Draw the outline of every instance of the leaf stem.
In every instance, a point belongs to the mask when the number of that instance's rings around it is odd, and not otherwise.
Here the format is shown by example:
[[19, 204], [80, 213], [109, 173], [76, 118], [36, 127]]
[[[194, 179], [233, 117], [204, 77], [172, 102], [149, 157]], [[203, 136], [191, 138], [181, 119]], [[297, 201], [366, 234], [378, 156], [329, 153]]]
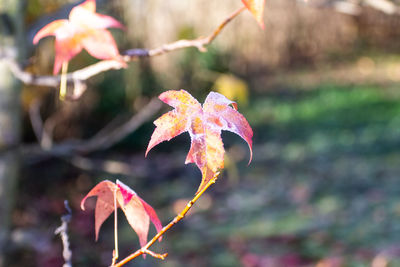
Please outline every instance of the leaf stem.
[[64, 61], [62, 64], [62, 68], [61, 72], [62, 72], [61, 76], [60, 85], [60, 96], [59, 96], [61, 100], [65, 100], [67, 85], [67, 75], [68, 65], [68, 61]]
[[203, 189], [198, 192], [191, 201], [189, 201], [183, 210], [167, 225], [163, 227], [161, 231], [156, 234], [147, 244], [135, 252], [131, 254], [124, 259], [117, 263], [112, 265], [112, 267], [120, 267], [124, 265], [135, 258], [143, 254], [149, 254], [149, 255], [163, 260], [169, 254], [157, 254], [148, 250], [152, 245], [170, 229], [176, 224], [184, 218], [187, 213], [191, 208], [195, 202], [199, 199], [210, 186], [215, 183], [220, 173], [221, 172], [216, 172], [211, 180], [205, 185]]
[[113, 252], [113, 256], [112, 263], [113, 266], [116, 262], [119, 256], [118, 243], [118, 229], [117, 225], [118, 221], [117, 214], [117, 189], [115, 189], [114, 192], [114, 234], [115, 248]]

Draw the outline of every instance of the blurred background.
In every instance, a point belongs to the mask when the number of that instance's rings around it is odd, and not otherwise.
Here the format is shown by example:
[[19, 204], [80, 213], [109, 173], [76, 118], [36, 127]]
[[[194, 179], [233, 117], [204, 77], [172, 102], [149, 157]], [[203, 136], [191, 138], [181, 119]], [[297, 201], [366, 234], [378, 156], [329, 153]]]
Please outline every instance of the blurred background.
[[[202, 103], [210, 90], [217, 91], [238, 102], [239, 110], [248, 120], [254, 131], [254, 154], [252, 163], [247, 167], [249, 155], [247, 145], [237, 135], [223, 132], [226, 153], [226, 168], [217, 183], [206, 193], [182, 222], [166, 234], [162, 242], [154, 246], [154, 251], [170, 253], [165, 261], [138, 258], [126, 266], [310, 266], [325, 267], [348, 266], [400, 266], [400, 42], [400, 9], [398, 1], [378, 0], [319, 1], [267, 0], [265, 14], [265, 30], [261, 29], [247, 10], [230, 23], [204, 53], [192, 48], [130, 63], [127, 69], [103, 73], [90, 79], [85, 93], [76, 101], [59, 101], [56, 89], [23, 85], [12, 81], [12, 77], [0, 63], [1, 88], [15, 84], [10, 98], [0, 97], [0, 131], [8, 132], [0, 143], [0, 196], [2, 259], [4, 266], [59, 266], [63, 264], [61, 239], [53, 234], [65, 212], [64, 200], [68, 200], [72, 209], [69, 233], [74, 266], [108, 266], [112, 260], [113, 240], [113, 222], [110, 218], [102, 227], [98, 243], [94, 241], [94, 198], [85, 212], [80, 210], [80, 201], [93, 186], [104, 179], [119, 180], [131, 187], [156, 210], [163, 224], [167, 224], [193, 196], [202, 176], [194, 165], [183, 165], [190, 142], [189, 134], [184, 134], [155, 148], [144, 158], [145, 149], [154, 127], [152, 121], [171, 108], [166, 105], [119, 142], [101, 150], [84, 153], [75, 150], [64, 153], [63, 147], [80, 140], [88, 140], [111, 122], [111, 128], [117, 128], [143, 109], [151, 99], [166, 90], [184, 88]], [[126, 31], [112, 30], [121, 52], [131, 48], [152, 48], [181, 39], [191, 39], [210, 34], [224, 18], [243, 4], [238, 0], [213, 1], [207, 0], [115, 0], [98, 2], [98, 12], [113, 16], [127, 26]], [[25, 70], [37, 74], [51, 74], [54, 60], [54, 38], [47, 38], [34, 47], [31, 43], [33, 36], [42, 26], [55, 19], [66, 17], [73, 6], [83, 1], [49, 0], [12, 1], [0, 0], [3, 45], [20, 46], [20, 57]], [[137, 237], [121, 214], [119, 221], [120, 255], [125, 256], [139, 248]], [[71, 60], [70, 71], [97, 62], [85, 52]], [[38, 142], [35, 129], [38, 117], [52, 136]], [[20, 21], [9, 32], [6, 11]], [[11, 6], [19, 6], [19, 12], [6, 10]]]

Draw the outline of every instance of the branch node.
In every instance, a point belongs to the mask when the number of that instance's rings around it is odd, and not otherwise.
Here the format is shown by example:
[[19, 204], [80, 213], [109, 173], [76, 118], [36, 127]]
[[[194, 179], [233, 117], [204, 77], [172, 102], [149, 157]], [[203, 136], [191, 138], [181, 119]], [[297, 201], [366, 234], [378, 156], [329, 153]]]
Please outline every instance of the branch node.
[[145, 248], [140, 251], [144, 254], [147, 254], [155, 258], [163, 260], [168, 256], [168, 253], [161, 254], [157, 253], [154, 252]]
[[118, 258], [118, 254], [116, 250], [114, 248], [113, 253], [112, 263], [111, 266], [114, 266]]
[[207, 49], [204, 44], [199, 44], [197, 47], [197, 48], [199, 51], [205, 53], [203, 52], [207, 52]]

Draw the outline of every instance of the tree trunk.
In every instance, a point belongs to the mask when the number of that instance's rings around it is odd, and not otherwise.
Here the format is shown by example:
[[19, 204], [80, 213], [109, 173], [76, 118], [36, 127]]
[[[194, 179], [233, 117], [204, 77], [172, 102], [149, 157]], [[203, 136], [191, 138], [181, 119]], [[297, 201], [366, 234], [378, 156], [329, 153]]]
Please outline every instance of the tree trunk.
[[[18, 178], [20, 163], [17, 148], [20, 142], [20, 131], [21, 127], [20, 112], [20, 85], [12, 75], [4, 61], [2, 62], [0, 57], [0, 266], [4, 266], [4, 253], [8, 243], [11, 223], [11, 212], [15, 195], [15, 186]], [[12, 56], [19, 60], [21, 56], [21, 46], [24, 44], [23, 39], [23, 1], [9, 0], [0, 0], [0, 54]]]

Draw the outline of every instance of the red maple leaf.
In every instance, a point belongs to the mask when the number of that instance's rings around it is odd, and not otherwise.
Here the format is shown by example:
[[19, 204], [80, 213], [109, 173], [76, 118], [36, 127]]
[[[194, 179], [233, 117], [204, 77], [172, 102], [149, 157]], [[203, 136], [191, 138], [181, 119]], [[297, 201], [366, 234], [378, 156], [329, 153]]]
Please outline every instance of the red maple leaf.
[[161, 223], [154, 209], [142, 199], [130, 188], [118, 180], [116, 184], [110, 181], [106, 180], [96, 185], [84, 198], [80, 204], [83, 211], [85, 202], [88, 197], [97, 196], [97, 200], [95, 210], [95, 229], [96, 241], [98, 238], [100, 227], [104, 222], [114, 211], [114, 196], [116, 196], [117, 206], [122, 209], [130, 225], [137, 234], [139, 238], [140, 245], [143, 246], [146, 244], [150, 222], [151, 221], [154, 225], [158, 233], [162, 228]]
[[246, 7], [253, 15], [261, 27], [264, 28], [263, 14], [264, 12], [265, 0], [242, 0], [243, 3]]
[[[221, 94], [214, 92], [209, 93], [203, 106], [187, 92], [185, 90], [175, 91], [171, 90], [163, 93], [158, 97], [165, 103], [175, 108], [175, 109], [163, 115], [154, 122], [156, 127], [152, 135], [145, 155], [155, 146], [164, 141], [168, 141], [174, 137], [184, 132], [189, 132], [191, 139], [191, 147], [186, 159], [186, 163], [195, 163], [202, 173], [202, 181], [199, 187], [198, 192], [202, 189], [218, 170], [224, 168], [224, 149], [221, 137], [221, 130], [226, 130], [237, 134], [247, 142], [252, 155], [252, 141], [253, 131], [244, 116], [239, 113], [235, 102], [231, 101]], [[250, 162], [252, 156], [250, 155]]]
[[124, 26], [112, 17], [96, 13], [96, 4], [95, 0], [86, 0], [85, 2], [73, 8], [70, 13], [68, 20], [64, 19], [54, 21], [41, 28], [34, 38], [32, 43], [37, 44], [39, 40], [47, 36], [55, 36], [55, 53], [54, 74], [58, 73], [63, 63], [69, 61], [84, 48], [94, 57], [100, 59], [115, 59], [120, 61], [124, 65], [120, 58], [120, 55], [115, 41], [110, 32], [105, 29], [110, 27], [119, 28], [124, 28]]

